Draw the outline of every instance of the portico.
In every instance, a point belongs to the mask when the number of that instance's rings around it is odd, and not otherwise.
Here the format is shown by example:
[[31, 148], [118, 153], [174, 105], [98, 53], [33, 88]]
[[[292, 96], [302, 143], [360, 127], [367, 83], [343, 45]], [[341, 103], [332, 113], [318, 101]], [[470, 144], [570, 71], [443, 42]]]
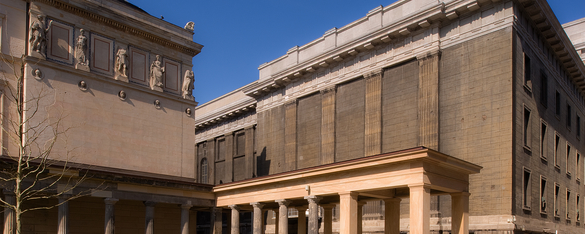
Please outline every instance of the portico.
[[[479, 173], [481, 167], [465, 161], [422, 147], [382, 154], [315, 167], [219, 185], [213, 188], [217, 198], [217, 207], [225, 208], [230, 207], [234, 218], [241, 209], [254, 211], [254, 234], [264, 233], [262, 214], [255, 214], [264, 210], [278, 210], [278, 234], [288, 234], [288, 218], [287, 211], [288, 207], [302, 207], [299, 213], [303, 213], [306, 206], [309, 210], [307, 227], [309, 234], [318, 234], [318, 217], [319, 205], [325, 208], [323, 223], [325, 233], [331, 233], [330, 208], [332, 204], [340, 203], [340, 234], [361, 233], [360, 201], [375, 199], [384, 199], [386, 207], [385, 233], [399, 234], [399, 209], [400, 199], [398, 193], [407, 195], [410, 202], [410, 234], [425, 234], [430, 232], [430, 197], [434, 194], [451, 194], [453, 199], [452, 208], [452, 233], [468, 233], [469, 175]], [[232, 233], [237, 233], [237, 229], [232, 229]], [[238, 225], [233, 222], [232, 227]]]

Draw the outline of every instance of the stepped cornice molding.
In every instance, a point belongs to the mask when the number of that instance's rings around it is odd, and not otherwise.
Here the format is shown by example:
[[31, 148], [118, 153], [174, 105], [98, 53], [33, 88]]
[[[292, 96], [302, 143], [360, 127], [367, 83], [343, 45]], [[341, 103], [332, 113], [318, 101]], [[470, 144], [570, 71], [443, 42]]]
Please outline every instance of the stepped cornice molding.
[[248, 99], [243, 99], [237, 102], [232, 103], [222, 108], [216, 110], [206, 115], [199, 117], [198, 115], [195, 121], [196, 128], [202, 128], [208, 126], [215, 125], [228, 120], [236, 117], [248, 112], [252, 111], [256, 109], [256, 100], [251, 98], [246, 98]]
[[[137, 37], [142, 38], [147, 40], [188, 55], [194, 56], [201, 52], [203, 46], [195, 42], [186, 39], [179, 36], [172, 39], [182, 42], [180, 43], [174, 42], [170, 40], [138, 28], [152, 28], [152, 26], [139, 22], [139, 21], [129, 17], [124, 18], [125, 21], [130, 22], [137, 26], [132, 26], [126, 23], [122, 23], [121, 21], [117, 21], [110, 18], [68, 3], [58, 0], [30, 0], [30, 2], [37, 2], [45, 4], [75, 15], [92, 20], [92, 21], [101, 23], [115, 29]], [[106, 10], [106, 9], [102, 7], [100, 8]], [[150, 15], [147, 16], [155, 18]], [[167, 23], [167, 24], [171, 25], [173, 24]], [[179, 26], [173, 25], [175, 27]]]

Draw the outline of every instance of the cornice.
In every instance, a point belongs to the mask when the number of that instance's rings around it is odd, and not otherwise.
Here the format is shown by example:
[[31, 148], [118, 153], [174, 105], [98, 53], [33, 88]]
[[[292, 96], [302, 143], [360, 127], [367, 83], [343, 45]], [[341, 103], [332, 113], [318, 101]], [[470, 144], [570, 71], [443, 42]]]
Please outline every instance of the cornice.
[[196, 128], [203, 128], [208, 126], [215, 125], [220, 123], [237, 117], [244, 114], [256, 110], [256, 99], [244, 99], [240, 101], [224, 107], [225, 108], [218, 109], [211, 113], [200, 118], [196, 118], [195, 122]]
[[[201, 45], [192, 41], [184, 40], [184, 43], [189, 45], [187, 46], [183, 45], [153, 34], [146, 31], [109, 18], [70, 4], [59, 0], [29, 0], [32, 2], [37, 2], [49, 5], [56, 8], [91, 20], [97, 22], [104, 24], [110, 27], [147, 40], [186, 54], [192, 56], [194, 56], [201, 52], [203, 45]], [[133, 21], [133, 19], [128, 18], [127, 20]], [[147, 15], [151, 17], [153, 16]]]

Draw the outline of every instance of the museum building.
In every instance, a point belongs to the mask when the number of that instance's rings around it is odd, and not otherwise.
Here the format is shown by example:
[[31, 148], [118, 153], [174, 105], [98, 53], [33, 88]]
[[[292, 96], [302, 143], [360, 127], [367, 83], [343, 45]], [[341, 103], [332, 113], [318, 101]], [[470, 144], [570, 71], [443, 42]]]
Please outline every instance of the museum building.
[[[50, 164], [42, 173], [62, 180], [36, 182], [32, 177], [22, 183], [35, 190], [46, 185], [46, 199], [24, 203], [24, 209], [47, 208], [23, 213], [21, 233], [233, 233], [310, 233], [415, 233], [583, 233], [583, 164], [582, 119], [585, 109], [585, 67], [580, 56], [585, 46], [585, 21], [579, 20], [561, 26], [545, 0], [402, 0], [370, 10], [364, 17], [342, 27], [329, 30], [308, 44], [291, 48], [284, 55], [259, 67], [259, 79], [200, 106], [193, 98], [193, 59], [204, 47], [193, 41], [193, 22], [180, 27], [153, 16], [124, 0], [0, 0], [1, 105], [2, 117], [2, 201], [12, 206], [19, 193], [7, 175], [23, 141], [13, 141], [11, 123], [22, 121], [25, 139], [34, 139], [25, 156], [50, 149]], [[4, 234], [15, 233], [15, 212], [7, 206], [3, 214]], [[50, 131], [36, 131], [36, 127], [46, 125]]]

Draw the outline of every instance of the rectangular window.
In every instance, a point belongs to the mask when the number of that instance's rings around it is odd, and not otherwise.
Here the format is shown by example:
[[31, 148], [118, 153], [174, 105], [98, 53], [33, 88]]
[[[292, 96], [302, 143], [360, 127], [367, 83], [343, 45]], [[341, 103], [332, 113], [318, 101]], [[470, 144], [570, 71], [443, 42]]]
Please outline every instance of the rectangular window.
[[572, 119], [571, 111], [571, 107], [568, 103], [567, 106], [567, 110], [566, 125], [569, 130], [570, 130]]
[[542, 105], [546, 108], [548, 105], [548, 78], [546, 74], [542, 69], [541, 71], [541, 75], [540, 94], [540, 101]]
[[561, 96], [559, 92], [557, 91], [556, 90], [555, 97], [555, 113], [557, 117], [560, 117], [561, 111]]
[[570, 207], [570, 200], [571, 192], [568, 188], [566, 191], [566, 219], [569, 220], [571, 219], [570, 210], [571, 210]]
[[581, 119], [579, 115], [576, 115], [576, 135], [578, 139], [580, 139], [581, 127]]
[[580, 165], [581, 157], [579, 152], [577, 152], [576, 155], [576, 163], [575, 167], [576, 179], [579, 183], [581, 179], [581, 172]]
[[566, 149], [566, 174], [570, 176], [571, 175], [570, 166], [569, 166], [571, 161], [570, 160], [571, 151], [571, 147], [567, 142]]
[[547, 182], [545, 177], [541, 176], [540, 187], [540, 212], [542, 213], [546, 213], [546, 207], [547, 203], [546, 196], [546, 182]]
[[560, 187], [558, 183], [555, 183], [554, 200], [554, 215], [555, 217], [559, 217], [560, 213], [559, 212], [559, 199]]
[[524, 167], [523, 182], [523, 208], [529, 210], [530, 210], [531, 198], [531, 185], [530, 180], [531, 172], [529, 169], [525, 168]]
[[560, 136], [557, 134], [555, 134], [554, 151], [554, 163], [555, 167], [559, 167], [559, 163], [558, 156], [559, 156]]
[[542, 121], [541, 122], [540, 141], [540, 154], [541, 158], [545, 159], [547, 158], [546, 151], [547, 142], [546, 140], [547, 126], [546, 122]]
[[530, 148], [531, 135], [530, 126], [530, 118], [531, 110], [526, 107], [524, 107], [524, 115], [523, 130], [524, 137], [523, 135], [524, 146], [528, 148]]
[[576, 199], [576, 215], [575, 213], [576, 221], [578, 221], [579, 223], [580, 219], [580, 196], [581, 195], [577, 194]]
[[2, 50], [2, 43], [3, 27], [3, 23], [5, 20], [5, 15], [1, 13], [0, 14], [0, 53]]
[[531, 72], [531, 65], [530, 58], [525, 53], [524, 58], [524, 84], [526, 89], [530, 90], [532, 89]]

